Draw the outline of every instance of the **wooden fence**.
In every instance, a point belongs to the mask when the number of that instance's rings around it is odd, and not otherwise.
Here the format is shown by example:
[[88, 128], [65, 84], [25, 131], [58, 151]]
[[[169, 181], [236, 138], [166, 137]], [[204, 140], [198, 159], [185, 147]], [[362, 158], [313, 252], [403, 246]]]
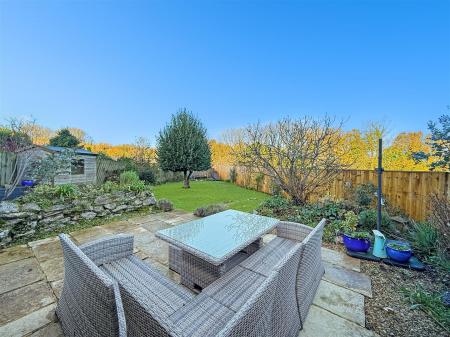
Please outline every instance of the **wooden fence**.
[[[398, 207], [414, 219], [418, 220], [422, 220], [426, 219], [429, 211], [429, 196], [435, 194], [449, 198], [450, 194], [449, 187], [449, 173], [445, 172], [425, 172], [403, 171], [384, 171], [382, 188], [384, 197], [393, 205]], [[364, 170], [344, 170], [336, 178], [333, 182], [324, 188], [319, 197], [328, 196], [337, 199], [344, 199], [347, 191], [351, 188], [364, 183], [372, 183], [377, 187], [377, 175], [376, 171]], [[241, 168], [237, 168], [237, 184], [245, 187], [256, 188], [256, 176]], [[231, 166], [225, 165], [217, 165], [214, 168], [221, 180], [228, 180]], [[271, 183], [268, 178], [264, 180], [259, 187], [262, 192], [271, 193], [272, 188]]]
[[4, 152], [0, 152], [0, 186], [5, 186], [5, 184], [9, 184], [10, 182], [15, 165], [16, 160], [16, 156], [14, 153]]
[[97, 183], [104, 183], [107, 178], [113, 175], [120, 174], [126, 168], [124, 163], [121, 163], [110, 159], [97, 157]]

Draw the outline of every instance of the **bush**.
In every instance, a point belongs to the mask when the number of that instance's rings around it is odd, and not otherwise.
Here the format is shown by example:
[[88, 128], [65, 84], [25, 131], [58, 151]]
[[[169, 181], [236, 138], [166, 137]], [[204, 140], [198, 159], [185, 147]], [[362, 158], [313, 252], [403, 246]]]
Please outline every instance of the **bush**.
[[65, 201], [76, 199], [81, 193], [78, 186], [73, 184], [65, 184], [53, 186], [48, 184], [42, 184], [35, 187], [28, 193], [21, 198], [21, 202], [26, 203], [33, 202], [44, 208], [51, 206], [55, 202]]
[[62, 200], [68, 199], [72, 199], [76, 198], [79, 194], [79, 187], [74, 184], [64, 184], [60, 185], [55, 186], [55, 192], [58, 197]]
[[193, 214], [200, 217], [204, 217], [207, 216], [224, 211], [227, 209], [226, 205], [220, 204], [211, 204], [213, 205], [209, 205], [197, 208], [194, 212]]
[[157, 201], [156, 207], [160, 210], [166, 212], [170, 211], [173, 209], [173, 205], [172, 202], [167, 199], [161, 199]]
[[257, 211], [259, 214], [269, 216], [274, 216], [287, 215], [284, 213], [291, 211], [295, 209], [291, 202], [285, 198], [279, 195], [277, 195], [269, 198], [264, 201], [258, 206]]
[[[363, 228], [368, 229], [375, 229], [377, 226], [377, 210], [373, 209], [367, 209], [359, 213], [359, 223]], [[392, 223], [389, 216], [387, 212], [383, 211], [382, 212], [382, 220], [381, 227], [383, 228], [387, 228], [391, 227]]]
[[131, 171], [126, 171], [120, 174], [119, 181], [121, 185], [129, 185], [135, 183], [139, 181], [139, 177], [137, 173], [134, 171], [133, 171], [129, 170]]
[[437, 230], [433, 226], [428, 223], [424, 222], [418, 222], [413, 224], [412, 228], [409, 234], [409, 238], [413, 247], [415, 251], [421, 254], [426, 256], [433, 255], [438, 250], [439, 244], [439, 235]]
[[237, 171], [235, 167], [232, 167], [229, 172], [229, 176], [230, 182], [235, 183], [236, 183], [237, 179]]
[[145, 168], [139, 172], [139, 179], [149, 184], [155, 184], [156, 182], [156, 176], [155, 172], [151, 169], [147, 168]]
[[375, 195], [377, 189], [373, 184], [369, 183], [367, 184], [361, 184], [359, 185], [355, 188], [354, 197], [357, 204], [362, 207], [367, 207], [373, 204], [376, 198]]

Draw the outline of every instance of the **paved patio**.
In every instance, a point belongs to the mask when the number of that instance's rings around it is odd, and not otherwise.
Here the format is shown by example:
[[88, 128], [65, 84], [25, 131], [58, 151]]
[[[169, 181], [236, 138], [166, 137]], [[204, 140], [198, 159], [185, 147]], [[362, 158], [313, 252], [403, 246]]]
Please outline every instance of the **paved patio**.
[[[63, 336], [54, 313], [56, 303], [62, 289], [63, 277], [63, 265], [62, 252], [58, 238], [54, 237], [6, 249], [0, 251], [0, 337], [29, 336]], [[365, 328], [364, 300], [365, 296], [372, 296], [370, 279], [360, 272], [360, 261], [329, 249], [323, 248], [323, 258], [326, 270], [313, 304], [308, 315], [304, 328], [298, 337], [377, 336]], [[116, 221], [109, 224], [69, 233], [71, 237], [79, 244], [107, 235], [119, 233], [129, 233], [135, 236], [135, 254], [179, 284], [179, 275], [168, 269], [168, 245], [154, 236], [157, 230], [179, 224], [196, 218], [191, 214], [178, 210], [170, 212], [154, 214], [132, 218], [125, 221]], [[274, 235], [266, 235], [263, 240], [270, 241]]]

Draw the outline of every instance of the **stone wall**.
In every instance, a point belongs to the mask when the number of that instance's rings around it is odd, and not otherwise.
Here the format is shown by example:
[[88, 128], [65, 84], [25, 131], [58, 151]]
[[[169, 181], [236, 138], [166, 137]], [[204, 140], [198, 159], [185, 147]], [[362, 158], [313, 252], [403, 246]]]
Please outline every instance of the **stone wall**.
[[70, 224], [75, 224], [81, 220], [86, 220], [113, 215], [118, 215], [122, 213], [139, 209], [144, 207], [156, 205], [156, 201], [151, 192], [127, 192], [119, 191], [95, 197], [82, 197], [69, 202], [54, 203], [51, 207], [43, 208], [35, 203], [28, 203], [22, 204], [18, 202], [10, 202], [6, 201], [0, 202], [0, 247], [3, 247], [17, 239], [31, 237], [38, 232], [52, 231]]

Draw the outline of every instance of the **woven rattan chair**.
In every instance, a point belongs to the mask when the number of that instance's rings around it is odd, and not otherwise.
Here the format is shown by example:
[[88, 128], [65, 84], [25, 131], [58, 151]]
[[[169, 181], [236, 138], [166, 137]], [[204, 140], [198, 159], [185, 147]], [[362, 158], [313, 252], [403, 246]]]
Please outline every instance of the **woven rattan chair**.
[[133, 237], [129, 235], [118, 235], [101, 239], [78, 247], [74, 245], [66, 235], [59, 236], [64, 249], [65, 277], [62, 295], [58, 304], [57, 313], [66, 336], [86, 336], [217, 337], [295, 337], [302, 325], [323, 272], [320, 254], [321, 237], [325, 220], [314, 229], [294, 223], [280, 223], [276, 238], [207, 286], [202, 293], [196, 296], [181, 286], [173, 282], [149, 265], [132, 255], [133, 249]]

